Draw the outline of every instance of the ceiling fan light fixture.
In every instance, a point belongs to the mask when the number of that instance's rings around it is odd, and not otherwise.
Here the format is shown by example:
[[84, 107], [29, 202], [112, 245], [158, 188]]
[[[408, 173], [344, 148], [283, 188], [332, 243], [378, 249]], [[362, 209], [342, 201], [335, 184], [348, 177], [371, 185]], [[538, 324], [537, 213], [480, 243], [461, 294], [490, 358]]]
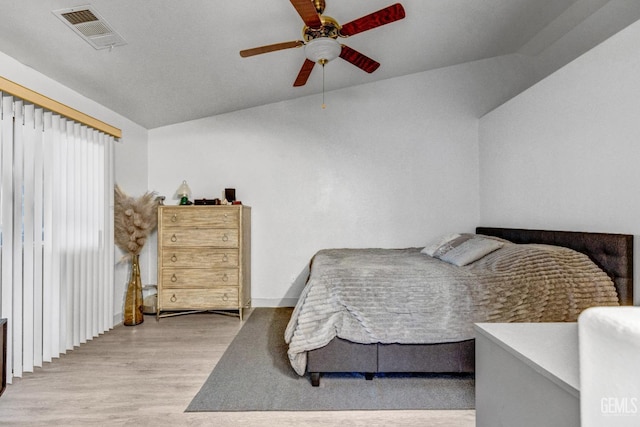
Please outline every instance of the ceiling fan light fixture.
[[341, 54], [342, 47], [337, 40], [329, 37], [320, 37], [306, 42], [305, 49], [305, 54], [308, 59], [314, 62], [323, 64], [337, 58]]

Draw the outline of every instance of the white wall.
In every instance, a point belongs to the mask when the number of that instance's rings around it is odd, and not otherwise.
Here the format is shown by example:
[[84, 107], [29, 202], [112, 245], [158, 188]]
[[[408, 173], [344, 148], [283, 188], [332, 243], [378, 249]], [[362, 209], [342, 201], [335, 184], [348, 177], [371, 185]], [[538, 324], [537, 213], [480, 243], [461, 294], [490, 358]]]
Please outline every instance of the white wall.
[[[121, 129], [123, 133], [123, 137], [116, 147], [115, 154], [115, 173], [116, 181], [128, 192], [133, 195], [144, 193], [147, 189], [147, 130], [118, 114], [45, 76], [0, 52], [0, 75], [12, 81]], [[117, 311], [114, 315], [115, 322], [120, 322], [122, 317], [122, 308], [124, 291], [127, 283], [128, 267], [125, 263], [115, 267], [115, 280], [114, 307]], [[142, 276], [143, 280], [149, 280], [149, 248], [147, 247], [141, 257], [141, 263], [143, 267]], [[122, 254], [116, 249], [116, 261]]]
[[[480, 222], [488, 225], [640, 234], [640, 200], [638, 196], [640, 145], [640, 25], [638, 21], [552, 75], [482, 118], [480, 125]], [[639, 301], [639, 272], [636, 268], [635, 279], [635, 302]], [[640, 253], [636, 249], [636, 261]]]
[[167, 204], [176, 204], [172, 197], [182, 180], [187, 180], [195, 198], [219, 198], [225, 186], [236, 188], [238, 199], [252, 207], [252, 293], [254, 306], [292, 305], [296, 301], [305, 279], [308, 262], [317, 250], [330, 247], [398, 247], [421, 246], [432, 236], [449, 231], [472, 231], [478, 223], [479, 202], [477, 133], [478, 117], [519, 91], [529, 77], [522, 57], [513, 55], [326, 93], [327, 110], [321, 110], [321, 95], [279, 103], [151, 130], [149, 134], [149, 186], [167, 197]]

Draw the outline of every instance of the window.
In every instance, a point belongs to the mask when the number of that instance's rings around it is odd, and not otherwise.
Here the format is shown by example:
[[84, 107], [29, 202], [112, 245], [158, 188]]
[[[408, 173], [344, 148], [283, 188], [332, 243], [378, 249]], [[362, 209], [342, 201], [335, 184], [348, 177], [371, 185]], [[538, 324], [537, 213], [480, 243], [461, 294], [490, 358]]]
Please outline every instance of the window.
[[113, 326], [113, 184], [113, 136], [5, 92], [0, 92], [0, 317], [8, 318], [7, 381], [28, 371], [105, 331]]

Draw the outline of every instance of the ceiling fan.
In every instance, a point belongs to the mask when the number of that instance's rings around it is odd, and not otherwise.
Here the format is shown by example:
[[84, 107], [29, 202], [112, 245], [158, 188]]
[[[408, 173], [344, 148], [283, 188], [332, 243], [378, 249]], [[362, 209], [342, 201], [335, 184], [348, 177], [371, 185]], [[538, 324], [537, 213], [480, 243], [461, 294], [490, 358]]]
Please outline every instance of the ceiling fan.
[[240, 51], [240, 57], [246, 57], [286, 49], [304, 47], [306, 58], [298, 74], [293, 86], [301, 86], [305, 85], [316, 63], [323, 65], [338, 57], [343, 59], [368, 73], [372, 73], [380, 66], [378, 62], [345, 45], [341, 45], [337, 40], [338, 36], [345, 38], [405, 18], [405, 11], [401, 4], [397, 3], [342, 25], [332, 18], [323, 14], [325, 7], [325, 0], [290, 0], [292, 4], [302, 19], [305, 25], [302, 30], [303, 40], [299, 40], [273, 44]]

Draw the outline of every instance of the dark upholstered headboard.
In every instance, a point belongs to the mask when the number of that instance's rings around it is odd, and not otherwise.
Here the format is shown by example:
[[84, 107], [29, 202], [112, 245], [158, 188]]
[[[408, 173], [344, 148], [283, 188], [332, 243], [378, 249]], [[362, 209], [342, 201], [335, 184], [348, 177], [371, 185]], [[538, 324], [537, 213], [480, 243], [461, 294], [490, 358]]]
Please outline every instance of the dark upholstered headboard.
[[476, 233], [498, 237], [520, 244], [529, 243], [547, 244], [567, 247], [587, 255], [604, 271], [612, 278], [618, 293], [621, 305], [633, 305], [633, 235], [600, 233], [538, 230], [482, 227], [476, 227]]

